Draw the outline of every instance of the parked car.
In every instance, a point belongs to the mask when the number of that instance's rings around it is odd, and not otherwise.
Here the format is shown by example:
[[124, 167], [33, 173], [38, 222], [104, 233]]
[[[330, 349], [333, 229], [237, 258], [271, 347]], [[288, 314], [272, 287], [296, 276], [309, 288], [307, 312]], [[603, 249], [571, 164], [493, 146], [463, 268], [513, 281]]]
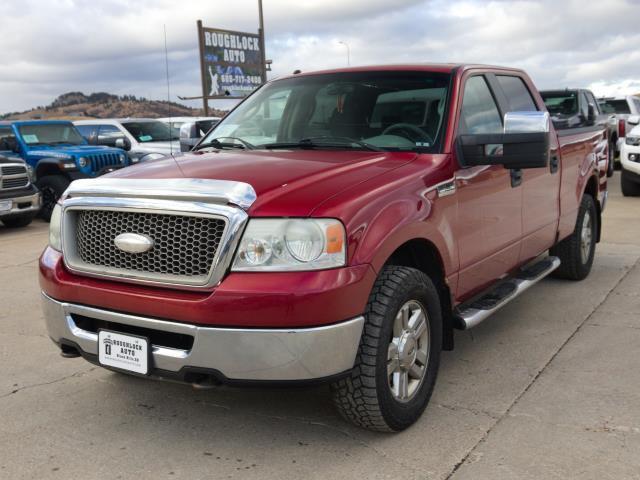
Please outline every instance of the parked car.
[[640, 196], [640, 126], [637, 125], [640, 123], [640, 116], [632, 115], [627, 118], [627, 123], [631, 125], [636, 125], [627, 134], [625, 138], [625, 143], [622, 144], [620, 157], [621, 163], [621, 189], [624, 196]]
[[170, 154], [180, 152], [179, 136], [165, 123], [155, 119], [135, 118], [125, 119], [107, 119], [85, 120], [73, 122], [90, 144], [113, 146], [127, 150], [132, 163], [135, 163], [158, 159]]
[[[548, 274], [579, 281], [589, 275], [600, 236], [607, 181], [598, 165], [607, 150], [605, 130], [578, 129], [569, 136], [557, 136], [536, 87], [522, 70], [497, 67], [423, 64], [335, 70], [288, 76], [267, 83], [241, 102], [189, 153], [132, 167], [97, 180], [74, 182], [51, 222], [49, 245], [39, 259], [44, 314], [49, 335], [66, 357], [81, 356], [93, 363], [128, 374], [181, 381], [201, 387], [248, 382], [330, 382], [336, 406], [351, 422], [374, 430], [399, 431], [414, 423], [427, 405], [436, 380], [441, 350], [453, 349], [453, 328], [471, 329]], [[404, 107], [388, 111], [390, 100]]]
[[120, 149], [89, 145], [76, 129], [71, 122], [65, 121], [38, 120], [36, 121], [0, 121], [0, 155], [11, 158], [21, 158], [35, 170], [36, 184], [42, 195], [42, 203], [41, 216], [48, 221], [54, 206], [72, 180], [90, 177], [95, 177], [126, 166], [129, 164], [126, 154]]
[[598, 101], [603, 112], [607, 114], [613, 114], [615, 117], [613, 124], [614, 132], [613, 139], [615, 146], [615, 158], [619, 158], [622, 146], [625, 142], [626, 132], [630, 131], [634, 125], [628, 122], [629, 116], [633, 116], [640, 115], [640, 98], [637, 96], [622, 96], [620, 97], [613, 97], [599, 98]]
[[180, 148], [182, 152], [190, 151], [200, 140], [205, 135], [220, 121], [218, 120], [195, 120], [197, 121], [186, 122], [181, 125], [179, 134], [180, 138]]
[[13, 228], [28, 226], [40, 209], [40, 195], [33, 183], [33, 170], [22, 160], [14, 157], [10, 158], [0, 156], [0, 220], [6, 227]]
[[605, 167], [608, 178], [614, 174], [614, 153], [616, 149], [617, 126], [613, 115], [602, 111], [592, 92], [586, 89], [565, 89], [563, 90], [545, 90], [540, 93], [550, 114], [555, 128], [559, 134], [571, 134], [572, 129], [581, 128], [589, 128], [597, 130], [604, 127], [607, 132], [607, 162]]
[[220, 121], [221, 117], [165, 117], [163, 118], [159, 118], [158, 120], [167, 124], [171, 127], [173, 136], [180, 136], [181, 127], [185, 124], [188, 123], [192, 124], [197, 122], [204, 131], [204, 133], [208, 132], [212, 127]]

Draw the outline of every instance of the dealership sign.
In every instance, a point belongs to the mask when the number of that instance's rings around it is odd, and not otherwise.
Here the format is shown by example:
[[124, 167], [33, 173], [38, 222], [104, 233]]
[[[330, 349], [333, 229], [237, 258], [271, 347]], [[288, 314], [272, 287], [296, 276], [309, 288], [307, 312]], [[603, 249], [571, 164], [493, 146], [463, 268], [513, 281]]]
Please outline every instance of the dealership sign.
[[260, 36], [255, 34], [200, 27], [200, 44], [203, 92], [205, 97], [213, 98], [220, 97], [244, 97], [253, 91], [263, 82], [264, 68], [264, 57], [261, 48]]

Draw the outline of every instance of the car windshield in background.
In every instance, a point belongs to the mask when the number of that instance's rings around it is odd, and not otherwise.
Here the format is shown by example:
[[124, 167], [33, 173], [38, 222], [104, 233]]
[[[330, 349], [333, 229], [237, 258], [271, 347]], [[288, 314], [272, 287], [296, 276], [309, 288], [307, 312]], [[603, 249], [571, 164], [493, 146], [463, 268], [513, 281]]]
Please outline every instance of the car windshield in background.
[[631, 114], [630, 108], [626, 100], [606, 100], [599, 103], [601, 108], [604, 113], [609, 114]]
[[209, 145], [219, 148], [230, 145], [236, 148], [323, 148], [385, 150], [408, 150], [434, 152], [438, 150], [445, 126], [444, 115], [451, 75], [442, 73], [402, 71], [398, 72], [351, 72], [294, 77], [275, 81], [260, 89], [222, 120], [201, 142], [200, 147]]
[[574, 115], [578, 114], [578, 101], [576, 92], [542, 92], [541, 95], [548, 110], [551, 115]]
[[142, 143], [151, 142], [157, 142], [175, 140], [180, 139], [178, 133], [174, 133], [168, 124], [158, 121], [149, 121], [147, 122], [123, 122], [122, 124], [129, 133], [136, 138], [137, 141]]
[[72, 124], [36, 124], [32, 125], [23, 125], [18, 127], [22, 138], [27, 145], [32, 146], [57, 145], [80, 145], [85, 144], [85, 140]]

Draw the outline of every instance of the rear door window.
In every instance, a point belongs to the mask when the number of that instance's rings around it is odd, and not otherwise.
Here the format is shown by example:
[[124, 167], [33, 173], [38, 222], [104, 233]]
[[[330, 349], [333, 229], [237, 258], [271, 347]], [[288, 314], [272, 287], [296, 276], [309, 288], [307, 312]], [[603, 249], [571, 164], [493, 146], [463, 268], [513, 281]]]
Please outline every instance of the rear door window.
[[115, 126], [111, 125], [100, 125], [98, 133], [97, 144], [100, 145], [115, 147], [115, 143], [117, 139], [124, 139], [125, 135]]
[[465, 134], [503, 133], [503, 128], [502, 118], [496, 103], [487, 83], [483, 76], [475, 76], [468, 79], [466, 82], [460, 119], [460, 132]]
[[516, 76], [498, 75], [496, 77], [509, 103], [509, 110], [513, 112], [518, 111], [537, 111], [538, 109], [532, 96], [522, 78]]

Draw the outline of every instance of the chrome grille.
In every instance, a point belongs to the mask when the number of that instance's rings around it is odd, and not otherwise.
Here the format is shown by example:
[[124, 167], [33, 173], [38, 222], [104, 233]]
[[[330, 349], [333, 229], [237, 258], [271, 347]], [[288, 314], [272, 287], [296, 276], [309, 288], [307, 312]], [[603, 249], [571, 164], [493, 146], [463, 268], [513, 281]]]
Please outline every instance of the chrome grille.
[[28, 185], [29, 181], [28, 177], [20, 177], [18, 178], [6, 178], [2, 179], [2, 188], [5, 189], [24, 187]]
[[120, 159], [120, 155], [115, 153], [107, 153], [103, 154], [94, 154], [88, 156], [91, 166], [93, 172], [99, 172], [103, 169], [107, 167], [113, 166], [117, 166], [121, 165]]
[[[209, 277], [227, 222], [220, 218], [174, 214], [105, 210], [81, 210], [77, 212], [76, 245], [77, 256], [85, 265], [101, 267], [111, 271], [123, 272], [132, 276], [166, 276], [182, 278]], [[114, 239], [122, 233], [134, 233], [149, 236], [155, 243], [150, 251], [143, 253], [131, 253], [123, 252], [115, 246]]]
[[18, 165], [7, 165], [9, 166], [4, 166], [0, 167], [0, 173], [3, 175], [26, 175], [27, 173], [26, 167]]

